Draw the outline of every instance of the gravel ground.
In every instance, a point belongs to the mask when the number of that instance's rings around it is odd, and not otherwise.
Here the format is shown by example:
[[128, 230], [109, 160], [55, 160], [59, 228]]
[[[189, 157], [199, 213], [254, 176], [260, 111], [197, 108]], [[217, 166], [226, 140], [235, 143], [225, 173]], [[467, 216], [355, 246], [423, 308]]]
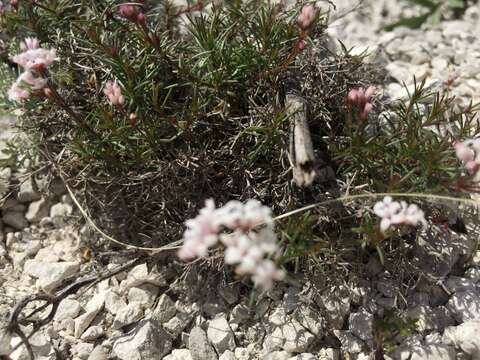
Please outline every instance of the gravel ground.
[[[182, 268], [172, 261], [158, 261], [155, 266], [139, 265], [66, 298], [61, 302], [52, 322], [30, 339], [36, 359], [106, 359], [231, 360], [268, 359], [272, 360], [355, 359], [480, 359], [480, 254], [477, 243], [479, 231], [471, 229], [469, 236], [449, 232], [448, 238], [442, 230], [434, 226], [421, 235], [412, 251], [417, 268], [426, 275], [405, 294], [393, 280], [395, 274], [373, 258], [365, 265], [366, 279], [347, 279], [344, 284], [326, 289], [320, 283], [298, 281], [297, 286], [281, 283], [252, 303], [241, 283], [224, 284], [195, 272], [181, 279]], [[4, 317], [23, 296], [38, 292], [52, 293], [70, 276], [113, 269], [130, 261], [129, 255], [111, 256], [109, 265], [89, 261], [90, 255], [83, 245], [92, 241], [92, 233], [85, 227], [78, 231], [68, 221], [79, 214], [60, 181], [34, 183], [23, 176], [24, 171], [7, 168], [0, 172], [0, 195], [6, 195], [9, 185], [23, 180], [20, 190], [1, 206], [0, 239], [0, 314]], [[387, 33], [379, 29], [396, 19], [403, 9], [390, 0], [364, 1], [361, 9], [333, 21], [329, 36], [342, 40], [348, 47], [356, 46], [359, 53], [367, 47], [372, 53], [371, 60], [385, 65], [391, 79], [383, 91], [393, 99], [406, 95], [402, 82], [411, 87], [414, 76], [434, 85], [454, 79], [451, 91], [458, 96], [458, 104], [465, 104], [480, 97], [480, 43], [475, 41], [479, 26], [480, 5], [471, 6], [462, 20], [449, 21], [419, 30], [400, 29]], [[383, 357], [372, 357], [379, 345], [374, 326], [376, 318], [386, 318], [393, 308], [400, 308], [406, 319], [417, 321], [412, 333], [400, 333], [390, 340], [394, 351]], [[0, 335], [0, 355], [20, 341], [17, 337], [10, 339], [3, 331]], [[333, 19], [352, 7], [350, 0], [340, 0]], [[28, 359], [27, 349], [22, 346], [12, 354], [11, 359]], [[0, 120], [4, 135], [0, 137], [2, 150], [11, 118]]]

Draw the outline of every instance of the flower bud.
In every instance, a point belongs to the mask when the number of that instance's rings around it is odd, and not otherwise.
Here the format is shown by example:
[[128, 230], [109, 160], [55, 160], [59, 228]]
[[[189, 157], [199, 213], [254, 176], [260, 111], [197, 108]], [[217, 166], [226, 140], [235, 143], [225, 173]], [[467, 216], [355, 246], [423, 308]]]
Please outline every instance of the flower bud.
[[144, 24], [146, 19], [145, 14], [143, 12], [139, 12], [139, 14], [137, 16], [136, 21], [141, 24]]
[[310, 28], [312, 25], [314, 21], [316, 16], [317, 10], [313, 5], [304, 5], [298, 17], [297, 22], [299, 26], [302, 30], [306, 30]]
[[137, 121], [137, 117], [135, 113], [131, 113], [129, 116], [129, 121], [131, 126], [134, 127], [135, 127]]
[[136, 18], [138, 14], [138, 11], [136, 6], [129, 4], [123, 4], [119, 6], [119, 12], [123, 17], [132, 21], [136, 21]]
[[306, 46], [306, 42], [303, 40], [299, 40], [297, 44], [297, 48], [300, 50], [304, 50]]

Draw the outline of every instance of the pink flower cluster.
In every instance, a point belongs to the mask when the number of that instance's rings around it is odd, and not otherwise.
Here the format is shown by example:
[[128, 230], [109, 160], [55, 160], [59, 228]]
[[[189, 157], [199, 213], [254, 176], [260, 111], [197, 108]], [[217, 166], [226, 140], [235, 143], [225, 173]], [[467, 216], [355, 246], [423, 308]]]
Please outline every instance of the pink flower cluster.
[[454, 143], [454, 147], [457, 158], [464, 163], [465, 167], [470, 174], [475, 174], [479, 170], [480, 166], [480, 157], [478, 156], [480, 153], [480, 138], [476, 139], [471, 139], [460, 142], [458, 141]]
[[20, 54], [13, 57], [12, 61], [20, 65], [26, 70], [40, 71], [44, 70], [51, 65], [54, 61], [58, 60], [55, 49], [45, 49], [41, 48], [38, 39], [34, 38], [26, 38], [20, 45], [20, 47], [23, 52]]
[[306, 30], [310, 28], [312, 25], [316, 17], [317, 11], [317, 9], [312, 5], [304, 5], [302, 8], [300, 13], [297, 19], [297, 22], [299, 26], [302, 30]]
[[361, 120], [366, 120], [373, 107], [371, 100], [376, 90], [375, 86], [370, 86], [365, 90], [364, 88], [352, 89], [348, 94], [347, 99], [347, 103], [351, 106], [355, 106], [359, 111], [359, 116]]
[[7, 2], [1, 1], [0, 2], [0, 15], [2, 15], [8, 12], [12, 11], [13, 8], [17, 6], [18, 2], [18, 0], [11, 0]]
[[145, 21], [145, 14], [141, 11], [139, 11], [136, 5], [125, 3], [126, 4], [121, 4], [119, 7], [119, 13], [125, 18], [133, 22], [140, 23], [144, 23]]
[[23, 67], [25, 70], [14, 83], [8, 92], [8, 96], [11, 101], [20, 101], [28, 98], [34, 93], [44, 89], [47, 84], [47, 80], [42, 75], [43, 71], [55, 61], [58, 60], [55, 49], [51, 49], [49, 50], [41, 48], [38, 39], [34, 38], [26, 38], [20, 45], [22, 53], [13, 57], [12, 61]]
[[110, 103], [115, 106], [122, 107], [125, 101], [125, 99], [123, 95], [120, 87], [117, 82], [118, 81], [107, 81], [105, 85], [105, 87], [103, 91], [109, 100]]
[[[183, 235], [184, 243], [178, 254], [181, 259], [191, 259], [197, 257], [203, 257], [207, 255], [208, 249], [216, 245], [220, 242], [226, 247], [225, 254], [225, 263], [232, 265], [237, 265], [236, 270], [238, 274], [251, 276], [254, 283], [266, 290], [272, 287], [274, 280], [280, 280], [284, 278], [284, 273], [276, 267], [274, 262], [266, 258], [268, 254], [273, 254], [278, 251], [271, 210], [255, 200], [249, 200], [244, 204], [238, 201], [231, 201], [221, 208], [216, 208], [212, 199], [206, 201], [206, 206], [200, 211], [197, 217], [186, 222], [187, 229]], [[221, 234], [221, 230], [229, 230], [232, 232]], [[263, 226], [260, 230], [254, 230], [259, 224]]]
[[413, 204], [408, 205], [405, 201], [398, 202], [393, 200], [391, 196], [387, 196], [381, 201], [376, 203], [373, 209], [375, 214], [381, 218], [380, 229], [382, 232], [386, 232], [390, 226], [403, 224], [415, 226], [420, 224], [426, 227], [427, 223], [424, 216], [424, 213], [417, 205]]

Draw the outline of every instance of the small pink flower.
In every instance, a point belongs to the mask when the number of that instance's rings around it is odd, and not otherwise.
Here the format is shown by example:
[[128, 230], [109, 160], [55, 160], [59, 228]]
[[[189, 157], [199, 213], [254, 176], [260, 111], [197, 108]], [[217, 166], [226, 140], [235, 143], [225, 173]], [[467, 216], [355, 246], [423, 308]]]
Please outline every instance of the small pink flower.
[[44, 69], [50, 66], [54, 61], [58, 60], [55, 49], [51, 49], [49, 50], [41, 48], [27, 48], [30, 46], [36, 46], [35, 40], [32, 40], [27, 43], [24, 43], [23, 46], [26, 50], [22, 53], [13, 57], [12, 60], [27, 70], [32, 70], [39, 71]]
[[107, 82], [103, 91], [109, 100], [109, 101], [112, 105], [120, 107], [123, 106], [125, 100], [120, 87], [116, 81], [107, 81]]
[[[241, 275], [250, 275], [257, 286], [268, 289], [272, 286], [274, 280], [281, 280], [284, 274], [270, 260], [264, 259], [268, 255], [273, 255], [278, 249], [277, 239], [275, 233], [270, 209], [255, 200], [249, 200], [244, 204], [238, 201], [230, 201], [221, 208], [216, 209], [213, 200], [208, 200], [205, 207], [201, 209], [199, 215], [193, 219], [186, 221], [187, 229], [183, 236], [184, 244], [178, 253], [179, 257], [185, 260], [207, 255], [209, 248], [215, 245], [220, 241], [225, 247], [225, 264], [236, 265], [235, 271]], [[219, 234], [224, 229], [232, 230], [227, 234]], [[259, 224], [264, 226], [258, 231], [254, 230]]]
[[256, 271], [252, 278], [253, 282], [258, 286], [266, 290], [271, 289], [273, 285], [273, 281], [282, 281], [285, 277], [285, 273], [281, 270], [279, 270], [271, 260], [263, 260], [257, 267]]
[[32, 72], [28, 71], [22, 73], [16, 81], [12, 86], [8, 92], [8, 96], [11, 101], [20, 101], [28, 98], [35, 92], [43, 89], [47, 85], [47, 80], [41, 77], [34, 76]]
[[313, 5], [304, 5], [297, 19], [297, 22], [299, 26], [302, 30], [306, 30], [309, 29], [314, 21], [316, 16], [317, 10]]
[[463, 142], [456, 142], [454, 143], [454, 147], [456, 154], [457, 158], [463, 162], [466, 163], [475, 159], [475, 154], [474, 150]]
[[146, 19], [145, 14], [143, 12], [139, 12], [139, 13], [136, 18], [136, 21], [141, 24], [145, 23]]
[[373, 209], [375, 214], [381, 218], [380, 229], [384, 234], [391, 225], [396, 225], [405, 224], [415, 226], [421, 224], [426, 227], [427, 223], [424, 216], [424, 212], [415, 204], [408, 205], [405, 201], [400, 202], [394, 201], [390, 196], [386, 196], [382, 201], [376, 203]]
[[304, 50], [306, 46], [306, 42], [303, 40], [299, 40], [297, 44], [298, 49], [300, 50]]
[[373, 86], [369, 86], [366, 90], [363, 88], [353, 89], [348, 93], [347, 98], [347, 103], [351, 106], [355, 106], [359, 111], [359, 116], [361, 120], [366, 120], [370, 112], [372, 111], [373, 107], [371, 100], [377, 89]]

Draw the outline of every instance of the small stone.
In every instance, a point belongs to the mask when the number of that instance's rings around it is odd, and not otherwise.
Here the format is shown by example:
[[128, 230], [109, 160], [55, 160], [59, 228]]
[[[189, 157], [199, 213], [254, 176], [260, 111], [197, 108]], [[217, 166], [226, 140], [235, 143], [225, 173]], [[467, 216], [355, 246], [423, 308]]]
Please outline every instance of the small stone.
[[350, 298], [347, 290], [343, 288], [334, 288], [324, 294], [322, 294], [319, 298], [315, 298], [315, 300], [319, 306], [324, 308], [326, 312], [327, 319], [330, 325], [335, 329], [342, 329], [345, 319], [347, 315], [350, 311]]
[[289, 358], [289, 360], [318, 360], [318, 359], [315, 355], [308, 353], [301, 353], [303, 354], [299, 354], [293, 357]]
[[223, 316], [210, 321], [207, 332], [207, 336], [209, 340], [216, 349], [218, 353], [222, 353], [227, 350], [235, 350], [235, 342], [234, 335], [232, 331], [229, 326], [225, 316]]
[[262, 319], [268, 311], [270, 307], [271, 302], [269, 299], [265, 298], [263, 298], [256, 304], [255, 309], [255, 314], [258, 319]]
[[66, 187], [62, 179], [58, 177], [52, 180], [49, 185], [49, 192], [56, 196], [60, 196], [66, 193], [67, 191]]
[[283, 349], [291, 353], [296, 353], [303, 352], [307, 351], [308, 347], [314, 342], [315, 336], [308, 331], [297, 321], [293, 319], [281, 327], [282, 336], [285, 340], [283, 345]]
[[458, 322], [462, 323], [467, 321], [474, 320], [480, 320], [480, 295], [479, 291], [468, 290], [466, 291], [456, 292], [450, 299], [448, 303], [447, 302], [447, 307]]
[[224, 300], [230, 305], [232, 305], [238, 302], [239, 295], [238, 292], [238, 287], [231, 285], [233, 286], [224, 286], [220, 287], [219, 292], [219, 294], [222, 298]]
[[263, 357], [263, 360], [287, 360], [292, 356], [286, 351], [274, 351], [269, 353]]
[[149, 284], [142, 284], [137, 287], [132, 287], [129, 289], [127, 298], [129, 303], [134, 302], [138, 303], [145, 308], [151, 308], [158, 294], [159, 290], [156, 286]]
[[287, 290], [284, 295], [283, 301], [283, 305], [287, 314], [289, 314], [298, 307], [299, 301], [300, 303], [299, 294], [301, 290], [297, 287], [290, 286]]
[[103, 346], [101, 345], [97, 345], [90, 354], [88, 358], [88, 360], [108, 360], [109, 351]]
[[473, 267], [469, 269], [465, 272], [466, 279], [467, 278], [476, 283], [480, 282], [480, 268], [478, 267]]
[[454, 346], [461, 349], [466, 353], [472, 356], [474, 360], [480, 359], [480, 336], [478, 336], [480, 329], [480, 320], [476, 320], [472, 321], [469, 321], [455, 327], [449, 327], [445, 329], [443, 336], [442, 342], [446, 344]]
[[49, 228], [54, 227], [54, 223], [52, 218], [50, 217], [45, 217], [41, 219], [39, 223], [39, 226], [43, 228]]
[[319, 360], [339, 360], [340, 356], [339, 350], [331, 348], [326, 348], [328, 349], [321, 349], [319, 353]]
[[71, 351], [72, 355], [76, 356], [78, 358], [83, 360], [87, 360], [92, 352], [94, 348], [94, 344], [80, 342], [72, 346]]
[[12, 349], [12, 347], [11, 343], [12, 337], [10, 332], [6, 330], [4, 326], [0, 326], [0, 356], [5, 354], [5, 356], [9, 355]]
[[84, 332], [89, 326], [95, 318], [99, 312], [101, 310], [97, 309], [99, 310], [91, 310], [78, 317], [74, 320], [75, 324], [75, 328], [74, 335], [76, 338], [80, 338]]
[[232, 310], [230, 314], [230, 323], [241, 324], [248, 320], [251, 316], [249, 308], [243, 304], [237, 304]]
[[228, 350], [227, 349], [219, 358], [219, 360], [237, 360], [234, 353], [232, 351]]
[[342, 345], [342, 349], [346, 352], [356, 354], [354, 353], [359, 353], [361, 352], [364, 345], [361, 340], [357, 338], [349, 331], [338, 330], [334, 330], [334, 332], [335, 336], [339, 339]]
[[445, 286], [449, 291], [453, 293], [461, 291], [473, 290], [474, 291], [476, 287], [474, 282], [470, 279], [460, 277], [456, 276], [450, 276], [445, 282]]
[[380, 293], [382, 293], [385, 297], [390, 298], [395, 296], [395, 289], [393, 285], [390, 281], [380, 281], [376, 283], [376, 287]]
[[32, 179], [29, 178], [20, 185], [20, 188], [17, 197], [20, 202], [24, 203], [31, 202], [39, 200], [41, 196], [34, 187]]
[[366, 311], [365, 309], [361, 309], [358, 313], [351, 313], [349, 319], [349, 329], [352, 333], [354, 335], [362, 340], [367, 341], [373, 339], [373, 326], [374, 316]]
[[114, 315], [115, 315], [120, 311], [127, 306], [126, 302], [115, 292], [110, 290], [108, 290], [105, 295], [105, 307], [107, 311]]
[[2, 219], [4, 224], [8, 225], [18, 230], [22, 230], [28, 227], [29, 224], [24, 215], [23, 212], [9, 211], [3, 213]]
[[190, 322], [192, 318], [193, 317], [189, 314], [183, 313], [178, 313], [177, 315], [172, 318], [167, 322], [163, 324], [164, 329], [174, 337], [174, 338], [181, 334], [181, 333]]
[[46, 246], [48, 247], [40, 248], [35, 257], [35, 261], [36, 260], [49, 263], [59, 262], [60, 258], [53, 250], [53, 246]]
[[49, 215], [49, 205], [46, 199], [44, 198], [43, 198], [39, 200], [31, 203], [30, 204], [26, 213], [25, 218], [31, 223], [35, 223], [40, 222], [41, 219]]
[[249, 360], [251, 357], [251, 353], [249, 348], [239, 347], [238, 346], [235, 350], [234, 354], [236, 359], [239, 360]]
[[71, 205], [62, 203], [58, 203], [54, 205], [53, 205], [50, 210], [50, 218], [63, 218], [71, 215], [73, 211], [73, 209]]
[[411, 350], [411, 355], [410, 360], [456, 360], [456, 353], [453, 347], [441, 344], [431, 344], [427, 345], [413, 347]]
[[453, 325], [454, 321], [450, 316], [446, 308], [442, 306], [433, 309], [427, 306], [417, 306], [412, 308], [407, 311], [407, 317], [411, 319], [416, 320], [416, 326], [418, 330], [422, 332], [432, 330], [443, 330], [447, 326]]
[[192, 360], [192, 357], [189, 350], [187, 349], [176, 349], [172, 351], [173, 352], [162, 359], [164, 360]]
[[199, 327], [194, 327], [191, 331], [189, 335], [189, 349], [192, 356], [193, 360], [216, 360], [218, 359], [217, 355], [215, 351], [208, 341], [207, 335], [203, 329]]
[[60, 302], [60, 303], [55, 314], [54, 320], [58, 322], [60, 322], [68, 318], [72, 319], [76, 318], [82, 309], [81, 305], [80, 304], [77, 300], [67, 298]]
[[304, 305], [300, 305], [298, 309], [294, 314], [294, 318], [304, 327], [317, 337], [321, 338], [323, 335], [324, 324], [324, 320], [317, 312], [312, 310], [311, 308]]
[[159, 299], [157, 305], [152, 313], [152, 318], [162, 324], [168, 321], [175, 316], [176, 312], [175, 304], [168, 295], [162, 294]]
[[29, 275], [38, 278], [38, 283], [39, 287], [47, 292], [50, 292], [60, 285], [65, 279], [78, 273], [80, 267], [78, 263], [72, 262], [63, 262], [51, 263], [35, 260], [26, 260], [24, 267], [24, 272]]
[[127, 334], [118, 338], [113, 345], [112, 353], [121, 360], [130, 360], [137, 359], [141, 360], [154, 359], [161, 359], [170, 352], [172, 345], [171, 337], [162, 329], [156, 326], [154, 322], [149, 320], [146, 320], [141, 322]]
[[82, 334], [81, 339], [85, 341], [93, 341], [104, 335], [104, 331], [102, 327], [103, 326], [97, 325], [96, 326], [92, 326], [90, 327]]
[[276, 326], [280, 326], [286, 323], [287, 321], [287, 316], [286, 312], [285, 307], [281, 306], [276, 308], [275, 308], [271, 314], [268, 318], [269, 322]]
[[118, 311], [114, 319], [113, 324], [113, 329], [119, 329], [125, 326], [135, 322], [141, 319], [143, 315], [143, 311], [139, 303], [134, 302], [129, 304], [125, 307]]

